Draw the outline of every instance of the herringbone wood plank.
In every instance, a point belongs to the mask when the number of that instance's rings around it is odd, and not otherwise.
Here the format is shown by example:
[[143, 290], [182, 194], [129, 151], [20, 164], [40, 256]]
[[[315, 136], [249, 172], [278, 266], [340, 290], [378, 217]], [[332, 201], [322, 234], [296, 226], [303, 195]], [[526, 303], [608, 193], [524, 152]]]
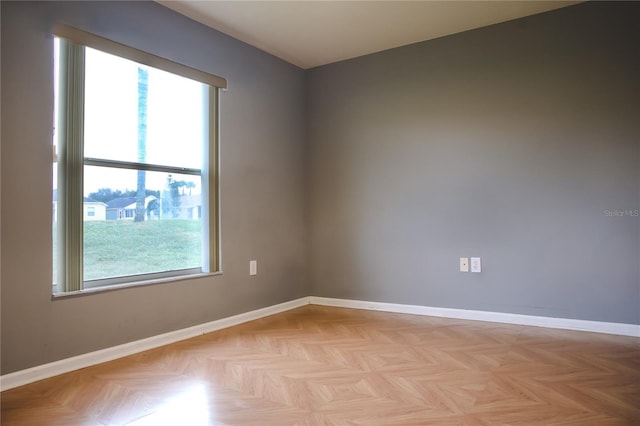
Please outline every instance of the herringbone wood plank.
[[640, 339], [599, 334], [314, 306], [305, 307], [70, 373], [2, 393], [2, 425], [118, 425], [141, 426], [180, 425], [602, 425], [640, 425]]

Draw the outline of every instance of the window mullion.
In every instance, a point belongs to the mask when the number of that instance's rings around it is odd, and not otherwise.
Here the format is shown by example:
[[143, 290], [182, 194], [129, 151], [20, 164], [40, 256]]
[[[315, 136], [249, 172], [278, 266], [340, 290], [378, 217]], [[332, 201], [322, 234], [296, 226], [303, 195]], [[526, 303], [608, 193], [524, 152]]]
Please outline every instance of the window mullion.
[[84, 121], [85, 48], [68, 40], [60, 39], [60, 74], [59, 89], [61, 94], [60, 99], [60, 134], [59, 145], [60, 149], [59, 162], [59, 199], [58, 203], [63, 210], [60, 215], [62, 219], [59, 223], [62, 227], [59, 233], [61, 237], [60, 246], [64, 252], [60, 264], [60, 281], [67, 292], [82, 290], [83, 274], [83, 155]]
[[105, 159], [86, 157], [84, 160], [84, 165], [91, 166], [116, 168], [118, 169], [139, 170], [160, 172], [181, 174], [182, 175], [194, 175], [198, 176], [201, 175], [201, 170], [192, 168], [178, 167], [154, 164]]

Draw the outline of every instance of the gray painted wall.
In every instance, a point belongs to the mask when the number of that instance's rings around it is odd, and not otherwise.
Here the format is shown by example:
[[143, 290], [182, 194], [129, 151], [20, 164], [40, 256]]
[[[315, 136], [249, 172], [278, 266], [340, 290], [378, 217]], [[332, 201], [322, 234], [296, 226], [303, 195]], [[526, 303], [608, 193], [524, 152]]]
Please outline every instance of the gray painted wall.
[[[622, 4], [590, 3], [317, 68], [310, 71], [308, 83], [310, 162], [311, 262], [312, 294], [320, 296], [581, 319], [640, 324], [639, 217], [607, 217], [605, 210], [640, 210], [640, 56], [638, 52], [640, 4], [631, 2]], [[459, 256], [482, 256], [482, 274], [458, 272]]]
[[[588, 3], [537, 16], [326, 66], [306, 72], [152, 3], [2, 3], [2, 160], [1, 183], [2, 374], [213, 320], [310, 294], [324, 296], [640, 324], [639, 218], [606, 216], [604, 211], [640, 209], [640, 82], [640, 68], [633, 27], [640, 14], [638, 4]], [[222, 95], [222, 276], [103, 293], [51, 301], [50, 147], [52, 119], [52, 59], [50, 27], [57, 20], [227, 78], [230, 89]], [[483, 274], [457, 273], [459, 256], [483, 256]], [[248, 277], [248, 260], [259, 260], [259, 276]]]
[[[2, 71], [2, 251], [2, 374], [221, 318], [308, 295], [306, 184], [305, 74], [302, 70], [181, 16], [153, 2], [11, 3], [2, 1]], [[52, 51], [51, 24], [57, 20], [229, 79], [229, 90], [221, 95], [221, 166], [223, 275], [52, 301], [51, 296], [51, 201]], [[249, 259], [258, 259], [259, 274], [253, 278], [248, 275]]]

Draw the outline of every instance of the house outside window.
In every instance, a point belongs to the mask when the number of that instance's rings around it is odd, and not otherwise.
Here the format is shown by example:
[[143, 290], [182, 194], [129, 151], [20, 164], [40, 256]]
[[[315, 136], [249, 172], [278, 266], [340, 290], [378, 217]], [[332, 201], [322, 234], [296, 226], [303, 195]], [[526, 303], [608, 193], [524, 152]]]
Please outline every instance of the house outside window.
[[[133, 49], [69, 27], [60, 27], [55, 31], [56, 129], [54, 140], [54, 204], [53, 213], [54, 245], [54, 293], [70, 293], [88, 289], [149, 282], [153, 280], [219, 271], [218, 204], [218, 111], [218, 90], [226, 86], [224, 79]], [[196, 206], [202, 209], [203, 215], [187, 214]]]

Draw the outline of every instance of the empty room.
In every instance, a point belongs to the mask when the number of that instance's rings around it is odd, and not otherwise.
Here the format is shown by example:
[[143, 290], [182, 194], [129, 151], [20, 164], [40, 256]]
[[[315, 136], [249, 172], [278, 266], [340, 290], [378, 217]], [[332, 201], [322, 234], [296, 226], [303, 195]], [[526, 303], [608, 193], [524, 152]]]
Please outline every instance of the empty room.
[[324, 425], [640, 425], [640, 2], [577, 1], [1, 1], [0, 382], [0, 424], [85, 426]]

